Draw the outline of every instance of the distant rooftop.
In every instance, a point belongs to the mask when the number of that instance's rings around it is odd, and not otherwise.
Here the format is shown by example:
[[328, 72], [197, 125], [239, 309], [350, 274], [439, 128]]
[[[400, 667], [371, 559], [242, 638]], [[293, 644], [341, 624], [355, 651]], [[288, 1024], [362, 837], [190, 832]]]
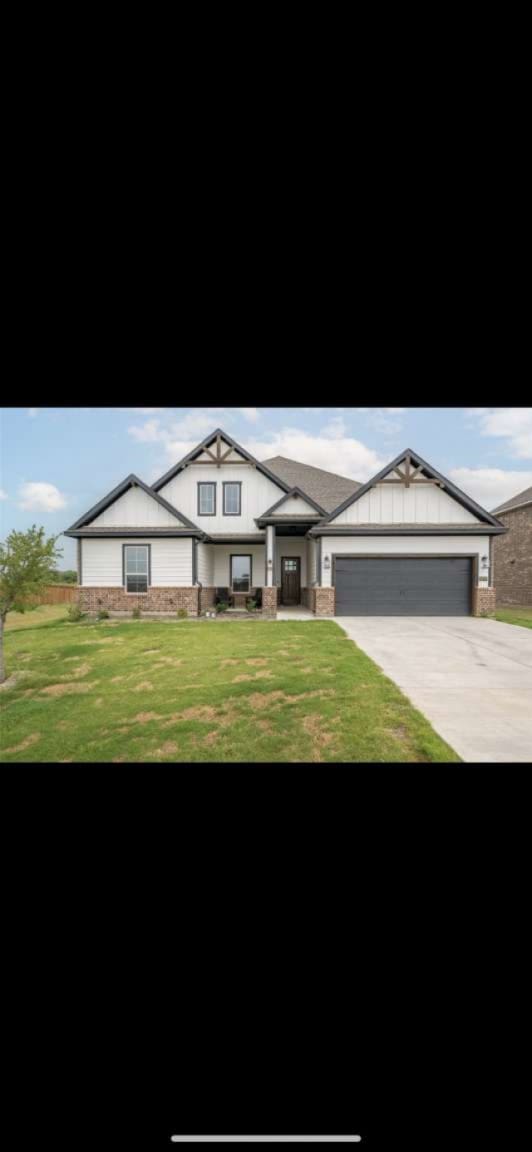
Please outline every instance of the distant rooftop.
[[360, 482], [281, 456], [277, 456], [261, 462], [271, 471], [291, 487], [298, 487], [329, 513], [335, 509], [344, 501], [354, 494], [361, 486]]
[[505, 502], [492, 511], [492, 515], [496, 515], [501, 512], [513, 509], [522, 505], [532, 502], [532, 487], [529, 487], [509, 500]]

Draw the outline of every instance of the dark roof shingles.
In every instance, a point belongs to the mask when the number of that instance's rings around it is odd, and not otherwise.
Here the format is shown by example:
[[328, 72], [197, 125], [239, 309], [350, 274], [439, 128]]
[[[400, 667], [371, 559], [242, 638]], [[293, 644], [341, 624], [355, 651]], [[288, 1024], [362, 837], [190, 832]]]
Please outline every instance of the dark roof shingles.
[[500, 505], [492, 511], [492, 515], [497, 515], [502, 512], [508, 511], [521, 505], [532, 502], [532, 487], [529, 487], [509, 500]]
[[358, 482], [303, 463], [280, 456], [261, 461], [270, 471], [292, 487], [298, 487], [305, 493], [324, 508], [327, 513], [334, 511], [336, 507], [355, 493], [362, 486]]

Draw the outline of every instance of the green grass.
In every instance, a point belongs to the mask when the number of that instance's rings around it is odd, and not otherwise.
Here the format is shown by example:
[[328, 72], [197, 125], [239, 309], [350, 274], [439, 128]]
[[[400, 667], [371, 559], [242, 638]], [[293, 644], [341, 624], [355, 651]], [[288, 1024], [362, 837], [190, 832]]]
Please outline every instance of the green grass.
[[34, 628], [45, 623], [55, 622], [62, 619], [66, 619], [69, 604], [58, 604], [56, 605], [41, 605], [24, 613], [14, 612], [9, 613], [6, 620], [5, 628], [10, 631], [29, 628]]
[[526, 607], [510, 607], [497, 609], [496, 614], [496, 619], [500, 621], [528, 628], [532, 628], [532, 606]]
[[0, 758], [4, 763], [22, 761], [185, 761], [379, 761], [459, 761], [459, 757], [434, 731], [429, 723], [333, 621], [299, 622], [82, 622], [73, 625], [62, 619], [29, 628], [12, 628], [5, 637], [7, 675], [15, 681], [0, 692]]

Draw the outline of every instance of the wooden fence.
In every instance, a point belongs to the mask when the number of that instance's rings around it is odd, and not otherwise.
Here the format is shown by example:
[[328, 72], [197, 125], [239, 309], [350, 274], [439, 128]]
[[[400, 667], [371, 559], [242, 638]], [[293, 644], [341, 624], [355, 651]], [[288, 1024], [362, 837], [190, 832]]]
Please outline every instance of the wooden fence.
[[41, 592], [29, 601], [32, 605], [68, 603], [77, 601], [78, 591], [77, 586], [72, 584], [55, 584], [44, 586]]

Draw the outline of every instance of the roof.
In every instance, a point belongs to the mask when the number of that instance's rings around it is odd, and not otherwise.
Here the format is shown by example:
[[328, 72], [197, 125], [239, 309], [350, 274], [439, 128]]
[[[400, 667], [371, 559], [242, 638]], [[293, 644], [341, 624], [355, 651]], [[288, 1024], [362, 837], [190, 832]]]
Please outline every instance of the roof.
[[234, 450], [242, 456], [244, 460], [248, 461], [275, 483], [284, 492], [288, 491], [289, 486], [283, 480], [268, 469], [267, 465], [256, 460], [247, 450], [242, 447], [223, 430], [219, 428], [210, 434], [187, 455], [183, 458], [152, 485], [153, 492], [157, 492], [193, 460], [200, 455], [219, 437], [227, 443]]
[[129, 474], [121, 483], [75, 522], [63, 535], [69, 536], [77, 530], [85, 527], [114, 503], [127, 491], [133, 486], [137, 486], [180, 522], [184, 526], [197, 531], [202, 531], [196, 525], [185, 516], [173, 505], [166, 500], [134, 474]]
[[332, 512], [338, 505], [353, 495], [361, 485], [353, 480], [304, 463], [281, 456], [276, 456], [263, 461], [263, 465], [272, 473], [292, 489], [297, 488], [305, 495], [310, 498], [328, 513]]
[[526, 504], [532, 503], [532, 487], [529, 487], [492, 511], [494, 515], [502, 512], [511, 511]]
[[329, 523], [359, 499], [397, 467], [408, 456], [416, 469], [420, 467], [426, 475], [438, 481], [442, 489], [485, 524], [498, 528], [503, 528], [502, 524], [492, 515], [480, 506], [470, 497], [428, 463], [417, 453], [407, 447], [403, 452], [399, 453], [396, 458], [389, 463], [364, 485], [358, 486], [357, 491], [331, 512], [327, 518], [327, 523]]

